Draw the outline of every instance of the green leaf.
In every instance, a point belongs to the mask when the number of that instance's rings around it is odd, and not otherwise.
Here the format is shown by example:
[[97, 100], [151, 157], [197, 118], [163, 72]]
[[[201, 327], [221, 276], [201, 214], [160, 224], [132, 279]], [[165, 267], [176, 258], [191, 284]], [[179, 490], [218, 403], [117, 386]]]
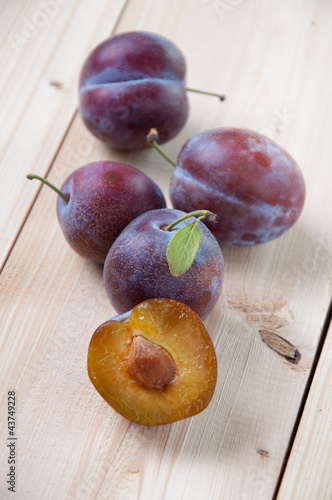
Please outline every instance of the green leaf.
[[177, 230], [168, 245], [166, 257], [172, 276], [177, 277], [186, 272], [192, 264], [195, 258], [199, 248], [201, 240], [200, 230], [197, 226], [197, 220]]

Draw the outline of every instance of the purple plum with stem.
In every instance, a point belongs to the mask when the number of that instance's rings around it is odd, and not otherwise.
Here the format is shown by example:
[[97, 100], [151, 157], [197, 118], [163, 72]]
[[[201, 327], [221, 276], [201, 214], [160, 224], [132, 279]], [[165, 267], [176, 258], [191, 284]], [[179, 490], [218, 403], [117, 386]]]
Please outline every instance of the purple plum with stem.
[[165, 207], [166, 203], [163, 194], [155, 182], [144, 173], [133, 167], [122, 163], [110, 161], [100, 161], [85, 165], [77, 169], [68, 176], [60, 190], [43, 178], [33, 174], [28, 175], [29, 180], [35, 178], [47, 184], [57, 192], [59, 196], [57, 202], [57, 214], [59, 222], [65, 237], [70, 246], [80, 255], [91, 259], [96, 262], [103, 263], [112, 244], [129, 222], [144, 212]]
[[110, 249], [104, 264], [104, 281], [107, 293], [113, 306], [118, 313], [124, 313], [146, 299], [162, 297], [178, 300], [189, 306], [201, 319], [205, 319], [214, 307], [219, 297], [223, 283], [224, 265], [221, 249], [211, 232], [200, 220], [204, 218], [214, 219], [214, 215], [206, 210], [193, 212], [189, 214], [173, 209], [160, 209], [144, 213], [131, 222], [122, 232]]
[[223, 101], [225, 96], [189, 88], [185, 86], [186, 64], [183, 54], [173, 42], [158, 34], [142, 31], [134, 31], [115, 35], [99, 44], [88, 56], [82, 68], [79, 83], [79, 110], [84, 123], [93, 134], [113, 147], [124, 149], [138, 149], [147, 147], [145, 138], [151, 127], [158, 127], [161, 144], [171, 139], [184, 127], [189, 111], [186, 90], [217, 96]]
[[174, 208], [188, 212], [194, 209], [209, 209], [217, 215], [217, 224], [205, 222], [221, 245], [253, 245], [268, 242], [282, 235], [293, 226], [300, 216], [304, 206], [306, 190], [304, 178], [298, 165], [288, 152], [271, 139], [255, 131], [239, 128], [230, 127], [210, 130], [194, 135], [183, 145], [176, 162], [169, 158], [159, 147], [157, 131], [152, 130], [146, 140], [168, 159], [175, 169], [170, 181], [169, 192]]

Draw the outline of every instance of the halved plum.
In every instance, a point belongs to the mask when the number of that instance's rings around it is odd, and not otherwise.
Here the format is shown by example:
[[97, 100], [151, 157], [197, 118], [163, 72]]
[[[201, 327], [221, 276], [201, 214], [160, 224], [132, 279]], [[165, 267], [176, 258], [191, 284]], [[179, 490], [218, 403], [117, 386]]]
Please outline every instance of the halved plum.
[[99, 326], [94, 333], [90, 342], [88, 356], [88, 373], [92, 384], [109, 405], [127, 419], [143, 425], [157, 425], [170, 423], [193, 416], [204, 410], [211, 401], [215, 388], [217, 376], [217, 360], [212, 342], [202, 321], [189, 307], [173, 299], [157, 298], [147, 300], [136, 306], [132, 311], [115, 317]]

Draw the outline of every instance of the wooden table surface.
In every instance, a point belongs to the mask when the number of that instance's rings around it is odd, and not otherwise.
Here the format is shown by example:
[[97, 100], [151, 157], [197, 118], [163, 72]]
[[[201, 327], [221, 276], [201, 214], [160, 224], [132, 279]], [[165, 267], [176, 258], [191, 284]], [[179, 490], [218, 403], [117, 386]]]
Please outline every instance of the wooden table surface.
[[[328, 0], [100, 0], [96, 3], [86, 0], [1, 0], [0, 5], [0, 107], [1, 209], [0, 232], [1, 291], [1, 388], [0, 497], [4, 499], [191, 499], [263, 500], [270, 499], [332, 499], [332, 377], [330, 368], [332, 357], [331, 297], [332, 293], [332, 64], [332, 2]], [[226, 93], [226, 102], [191, 93], [189, 120], [179, 135], [164, 147], [175, 158], [185, 140], [196, 133], [220, 126], [235, 126], [255, 129], [274, 139], [294, 157], [302, 169], [307, 185], [306, 206], [297, 224], [281, 238], [255, 248], [223, 248], [226, 272], [223, 293], [216, 307], [205, 322], [216, 349], [219, 367], [217, 388], [210, 406], [198, 416], [170, 425], [151, 427], [136, 426], [114, 412], [98, 395], [87, 377], [86, 360], [89, 339], [98, 325], [114, 315], [103, 286], [101, 268], [77, 256], [65, 242], [56, 217], [56, 195], [37, 181], [28, 182], [24, 176], [30, 172], [45, 175], [58, 186], [75, 168], [95, 160], [112, 159], [132, 164], [152, 177], [162, 188], [170, 206], [167, 186], [173, 170], [152, 150], [121, 152], [109, 149], [86, 130], [78, 113], [77, 81], [82, 62], [93, 47], [111, 34], [132, 30], [151, 30], [172, 39], [184, 52], [188, 67], [187, 86]], [[7, 411], [7, 391], [16, 393], [15, 494], [8, 490], [9, 457]], [[266, 345], [258, 332], [263, 329], [277, 333], [297, 347], [302, 359], [294, 365]]]

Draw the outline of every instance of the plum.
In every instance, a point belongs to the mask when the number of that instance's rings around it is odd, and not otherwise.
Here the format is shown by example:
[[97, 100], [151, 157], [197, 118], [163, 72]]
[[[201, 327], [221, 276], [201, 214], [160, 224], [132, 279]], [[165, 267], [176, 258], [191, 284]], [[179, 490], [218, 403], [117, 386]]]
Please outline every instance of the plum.
[[[118, 313], [124, 313], [146, 299], [162, 297], [178, 300], [189, 306], [203, 319], [211, 312], [219, 297], [222, 288], [224, 263], [220, 247], [210, 231], [202, 222], [198, 220], [198, 224], [201, 240], [197, 253], [189, 269], [181, 275], [174, 276], [171, 272], [167, 260], [167, 249], [170, 241], [181, 228], [194, 221], [194, 216], [182, 221], [169, 230], [165, 230], [171, 223], [189, 215], [181, 211], [166, 208], [147, 212], [138, 217], [129, 224], [115, 241], [109, 251], [104, 264], [104, 281], [107, 293], [111, 303]], [[189, 249], [185, 247], [181, 253], [186, 253]]]
[[155, 182], [144, 173], [129, 165], [111, 161], [100, 161], [85, 165], [77, 169], [68, 176], [60, 191], [46, 180], [32, 173], [26, 176], [31, 179], [36, 178], [46, 183], [56, 191], [59, 195], [57, 202], [57, 214], [59, 222], [65, 237], [70, 246], [80, 255], [91, 259], [96, 262], [103, 263], [112, 244], [128, 223], [139, 215], [147, 211], [164, 208], [166, 204], [163, 194]]
[[115, 317], [99, 326], [94, 333], [89, 344], [88, 357], [88, 373], [93, 386], [109, 405], [125, 418], [142, 425], [157, 425], [166, 424], [194, 416], [205, 409], [213, 398], [217, 377], [217, 362], [213, 344], [203, 323], [193, 311], [181, 302], [165, 298], [158, 298], [145, 301], [123, 315]]
[[[303, 209], [305, 198], [305, 182], [299, 167], [291, 156], [274, 141], [252, 130], [230, 127], [210, 130], [195, 135], [186, 142], [179, 153], [174, 172], [170, 181], [169, 190], [172, 205], [179, 210], [188, 211], [207, 208], [217, 215], [217, 224], [206, 223], [219, 243], [225, 245], [253, 245], [267, 242], [281, 235], [295, 224]], [[154, 133], [148, 139], [153, 145]]]
[[102, 42], [90, 54], [82, 67], [79, 84], [80, 113], [85, 124], [92, 133], [112, 146], [121, 149], [147, 148], [145, 137], [152, 126], [158, 127], [161, 143], [170, 140], [181, 130], [187, 120], [189, 109], [185, 86], [186, 63], [181, 51], [169, 40], [158, 34], [137, 31], [118, 34]]

